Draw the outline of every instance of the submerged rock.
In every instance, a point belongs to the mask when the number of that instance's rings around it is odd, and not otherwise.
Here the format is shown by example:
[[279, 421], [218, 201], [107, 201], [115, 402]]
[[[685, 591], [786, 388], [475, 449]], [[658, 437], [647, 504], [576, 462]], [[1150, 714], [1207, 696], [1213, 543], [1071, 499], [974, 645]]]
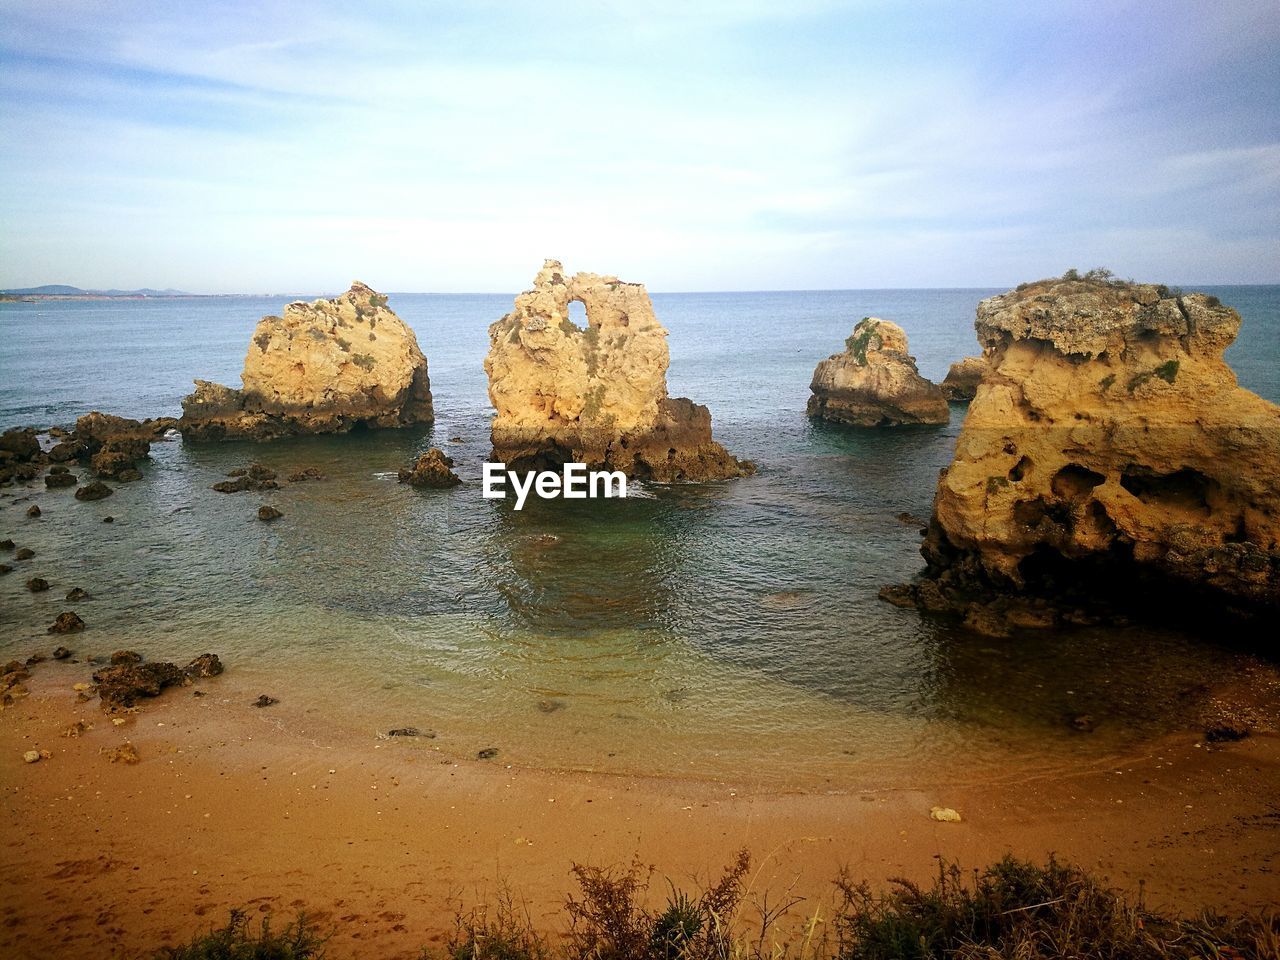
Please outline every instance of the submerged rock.
[[14, 556], [15, 560], [27, 560], [32, 558], [35, 556], [35, 552], [30, 548], [23, 547], [16, 550]]
[[941, 389], [946, 399], [953, 402], [967, 402], [972, 400], [980, 383], [988, 368], [987, 360], [982, 357], [966, 357], [952, 364], [941, 385]]
[[30, 592], [43, 592], [51, 589], [48, 581], [43, 578], [35, 577], [26, 581], [25, 585]]
[[98, 480], [94, 480], [85, 486], [78, 488], [75, 493], [76, 500], [84, 501], [94, 501], [102, 499], [113, 494], [114, 490]]
[[73, 487], [78, 484], [78, 477], [68, 472], [50, 472], [45, 478], [45, 484], [47, 489], [56, 489], [60, 488]]
[[[490, 348], [484, 364], [489, 380], [489, 395], [497, 413], [492, 425], [493, 458], [514, 470], [544, 469], [572, 461], [623, 472], [632, 477], [662, 482], [723, 479], [755, 472], [752, 463], [737, 460], [713, 439], [708, 408], [667, 395], [666, 374], [669, 361], [666, 332], [657, 319], [644, 286], [586, 272], [566, 277], [560, 262], [547, 259], [532, 288], [517, 297], [513, 311], [489, 327]], [[583, 303], [588, 325], [581, 329], [570, 318], [569, 304]]]
[[859, 426], [893, 426], [911, 424], [946, 424], [949, 420], [949, 408], [939, 387], [919, 375], [914, 358], [909, 354], [906, 334], [897, 324], [869, 316], [859, 322], [846, 342], [846, 350], [818, 363], [811, 384], [812, 393], [807, 410], [809, 416]]
[[30, 518], [38, 518], [43, 514], [41, 509], [37, 504], [33, 504], [26, 510], [25, 515]]
[[179, 429], [187, 440], [261, 439], [300, 434], [345, 432], [357, 427], [393, 427], [432, 422], [433, 412], [426, 360], [411, 329], [387, 307], [387, 298], [356, 281], [347, 293], [334, 299], [289, 303], [282, 317], [267, 316], [258, 324], [247, 352], [240, 391], [197, 379], [195, 392], [184, 399]]
[[76, 586], [66, 593], [65, 599], [70, 602], [77, 602], [91, 598], [88, 592]]
[[399, 471], [398, 478], [399, 482], [422, 488], [446, 488], [460, 484], [461, 480], [451, 469], [454, 461], [437, 448], [432, 448], [419, 456], [412, 466], [403, 468]]
[[257, 512], [257, 518], [261, 521], [268, 522], [273, 521], [282, 517], [283, 513], [275, 507], [265, 504], [260, 506]]
[[972, 402], [951, 464], [940, 477], [928, 536], [922, 548], [933, 580], [952, 593], [1033, 592], [1072, 597], [1086, 607], [1101, 596], [1156, 612], [1172, 609], [1212, 609], [1215, 618], [1234, 612], [1270, 621], [1280, 613], [1280, 408], [1239, 387], [1222, 354], [1238, 333], [1240, 315], [1208, 295], [1179, 295], [1157, 286], [1084, 280], [1044, 280], [981, 302], [977, 311], [976, 332], [991, 366]]
[[[85, 627], [85, 623], [75, 612], [66, 611], [59, 614], [52, 625], [46, 631], [51, 634], [63, 634], [82, 631]], [[62, 659], [55, 650], [55, 659]]]

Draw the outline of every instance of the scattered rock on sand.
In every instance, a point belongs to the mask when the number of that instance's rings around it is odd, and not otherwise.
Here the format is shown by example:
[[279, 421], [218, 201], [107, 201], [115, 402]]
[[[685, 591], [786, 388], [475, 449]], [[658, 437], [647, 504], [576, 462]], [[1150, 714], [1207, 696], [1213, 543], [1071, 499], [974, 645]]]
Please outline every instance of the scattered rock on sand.
[[111, 710], [135, 706], [138, 700], [157, 696], [166, 688], [172, 686], [185, 686], [191, 681], [175, 664], [168, 662], [147, 663], [127, 662], [95, 672], [92, 677], [98, 685], [98, 693], [104, 709]]
[[196, 678], [207, 678], [217, 676], [224, 672], [224, 666], [217, 654], [205, 653], [194, 658], [182, 671], [189, 677]]
[[124, 744], [109, 750], [102, 751], [110, 763], [122, 763], [128, 765], [135, 765], [140, 762], [140, 756], [135, 746], [127, 740]]
[[83, 501], [94, 501], [102, 499], [113, 494], [114, 490], [98, 480], [94, 480], [88, 484], [77, 489], [75, 493], [76, 499]]
[[437, 448], [432, 448], [419, 456], [412, 466], [402, 468], [398, 474], [399, 482], [422, 488], [446, 488], [460, 484], [462, 480], [450, 469], [454, 461]]
[[39, 577], [35, 577], [26, 581], [25, 585], [28, 590], [33, 593], [42, 592], [49, 590], [50, 586], [47, 580]]
[[1240, 741], [1250, 736], [1251, 730], [1246, 725], [1230, 723], [1226, 723], [1206, 728], [1204, 732], [1205, 740], [1210, 743], [1233, 742]]
[[422, 735], [420, 730], [415, 727], [402, 727], [389, 730], [387, 735], [390, 737], [418, 737]]
[[91, 723], [89, 724], [82, 720], [77, 720], [64, 729], [62, 736], [70, 738], [78, 738], [93, 728]]
[[71, 611], [65, 611], [58, 615], [54, 623], [49, 627], [47, 632], [54, 634], [62, 634], [82, 631], [85, 627], [85, 622], [75, 613]]
[[252, 704], [254, 707], [261, 708], [269, 707], [278, 703], [278, 699], [268, 695], [264, 694], [258, 697]]
[[945, 807], [935, 806], [931, 808], [930, 815], [933, 820], [940, 822], [962, 822], [961, 815], [954, 809]]
[[284, 514], [279, 510], [272, 506], [264, 504], [260, 506], [257, 513], [257, 517], [260, 521], [269, 522], [281, 518]]
[[36, 750], [28, 750], [23, 755], [24, 762], [30, 764], [36, 763], [42, 759], [40, 752]]
[[64, 660], [68, 659], [73, 655], [73, 651], [64, 646], [58, 646], [52, 653], [52, 658], [55, 660]]
[[478, 759], [486, 760], [496, 758], [500, 751], [495, 747], [490, 747], [479, 750], [477, 754]]

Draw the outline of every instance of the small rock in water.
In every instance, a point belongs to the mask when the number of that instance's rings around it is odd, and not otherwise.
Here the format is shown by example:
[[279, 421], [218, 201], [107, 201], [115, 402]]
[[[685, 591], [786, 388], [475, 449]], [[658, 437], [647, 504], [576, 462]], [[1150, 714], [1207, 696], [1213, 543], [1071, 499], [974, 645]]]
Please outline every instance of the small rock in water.
[[114, 490], [99, 480], [94, 480], [85, 486], [78, 488], [75, 493], [76, 499], [83, 501], [94, 501], [102, 499], [113, 494]]
[[1210, 743], [1233, 742], [1239, 741], [1250, 736], [1251, 730], [1246, 726], [1234, 723], [1224, 723], [1207, 728], [1204, 733], [1205, 740]]
[[499, 752], [497, 748], [494, 747], [490, 747], [479, 750], [477, 754], [478, 759], [486, 760], [496, 758]]
[[217, 676], [224, 672], [224, 667], [217, 654], [205, 653], [194, 658], [182, 671], [189, 677], [196, 678], [207, 678]]
[[26, 511], [26, 516], [32, 518], [37, 518], [41, 516], [42, 512], [39, 506], [33, 503]]
[[933, 820], [940, 822], [961, 822], [961, 816], [955, 809], [935, 806], [931, 808], [930, 815]]
[[119, 650], [112, 653], [110, 659], [110, 664], [114, 666], [141, 663], [143, 658], [139, 653], [131, 650]]
[[390, 737], [417, 737], [421, 735], [421, 731], [415, 727], [404, 727], [389, 730], [387, 735]]
[[89, 599], [90, 595], [86, 591], [79, 587], [75, 587], [66, 594], [65, 599], [70, 602], [76, 602]]
[[44, 662], [46, 658], [44, 655], [37, 652], [28, 657], [25, 662], [27, 666], [35, 665]]
[[115, 518], [109, 515], [103, 518], [102, 522], [110, 524], [115, 522]]
[[323, 480], [327, 477], [320, 471], [313, 467], [309, 467], [302, 470], [291, 473], [288, 477], [289, 482], [304, 482], [310, 480]]
[[122, 763], [128, 765], [135, 765], [140, 762], [140, 756], [136, 748], [132, 743], [126, 741], [124, 744], [104, 752], [109, 762], [116, 763]]
[[17, 549], [14, 556], [16, 560], [25, 560], [33, 558], [35, 554], [34, 550], [25, 547]]
[[542, 699], [537, 704], [537, 709], [541, 712], [550, 714], [564, 709], [568, 706], [564, 701], [556, 699]]
[[420, 455], [412, 465], [402, 468], [398, 473], [399, 483], [406, 483], [416, 487], [433, 488], [447, 488], [461, 483], [460, 479], [451, 469], [454, 461], [437, 448], [432, 448]]
[[35, 577], [28, 580], [25, 585], [29, 591], [34, 593], [48, 591], [50, 586], [47, 580], [39, 577]]
[[35, 750], [28, 750], [23, 755], [24, 762], [30, 764], [35, 763], [42, 759], [40, 752]]
[[1095, 722], [1091, 715], [1087, 714], [1078, 714], [1070, 717], [1068, 721], [1070, 726], [1076, 731], [1089, 733], [1094, 731], [1095, 727]]
[[269, 505], [261, 505], [258, 510], [257, 516], [260, 521], [268, 522], [278, 519], [284, 515], [281, 511]]
[[52, 472], [45, 477], [46, 489], [56, 489], [76, 486], [78, 483], [78, 476], [67, 472], [64, 467], [62, 472]]
[[271, 706], [279, 702], [277, 698], [264, 694], [258, 697], [252, 704], [255, 707], [262, 708]]
[[13, 567], [7, 564], [0, 564], [0, 575], [6, 574], [12, 572]]
[[15, 547], [15, 542], [11, 539], [6, 539], [0, 542], [0, 549], [5, 550], [13, 550]]
[[64, 660], [69, 659], [72, 655], [72, 651], [64, 646], [59, 646], [53, 651], [52, 656], [54, 660]]
[[906, 511], [896, 514], [895, 518], [900, 522], [906, 525], [920, 527], [924, 522], [914, 515]]
[[54, 634], [61, 634], [82, 631], [85, 627], [85, 623], [76, 613], [68, 611], [59, 614], [54, 623], [49, 627], [47, 632]]

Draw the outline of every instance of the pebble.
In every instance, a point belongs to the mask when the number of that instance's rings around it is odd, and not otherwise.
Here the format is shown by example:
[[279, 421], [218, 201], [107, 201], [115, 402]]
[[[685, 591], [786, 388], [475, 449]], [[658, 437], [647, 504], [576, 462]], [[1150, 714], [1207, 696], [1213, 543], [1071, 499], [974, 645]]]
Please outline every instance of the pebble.
[[29, 764], [38, 762], [41, 758], [40, 752], [35, 750], [28, 750], [23, 755], [23, 761]]
[[943, 807], [935, 806], [931, 808], [930, 815], [933, 820], [940, 822], [961, 822], [961, 816], [955, 809]]

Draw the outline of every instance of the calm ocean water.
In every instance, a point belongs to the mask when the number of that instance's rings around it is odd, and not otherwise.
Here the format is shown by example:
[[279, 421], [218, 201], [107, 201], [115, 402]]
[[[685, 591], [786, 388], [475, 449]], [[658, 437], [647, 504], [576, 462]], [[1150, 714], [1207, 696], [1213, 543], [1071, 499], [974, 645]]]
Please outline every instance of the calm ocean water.
[[[47, 516], [29, 521], [13, 487], [0, 502], [0, 534], [38, 550], [31, 571], [55, 584], [47, 594], [29, 594], [16, 574], [0, 579], [0, 656], [49, 646], [44, 631], [74, 584], [95, 595], [78, 608], [91, 627], [76, 643], [103, 653], [127, 645], [155, 657], [188, 657], [208, 649], [280, 693], [283, 707], [341, 714], [372, 732], [408, 724], [437, 731], [440, 749], [465, 755], [492, 745], [511, 763], [656, 774], [751, 776], [767, 784], [819, 783], [876, 770], [896, 777], [943, 753], [971, 755], [976, 776], [1015, 755], [1048, 766], [1103, 755], [1180, 722], [1184, 693], [1233, 656], [1208, 639], [1140, 628], [1091, 628], [994, 640], [969, 636], [877, 601], [877, 588], [919, 571], [918, 530], [895, 515], [927, 516], [938, 470], [947, 463], [964, 410], [954, 406], [950, 427], [863, 432], [811, 423], [803, 415], [814, 364], [839, 348], [858, 318], [875, 314], [903, 325], [924, 376], [940, 380], [951, 361], [977, 351], [972, 325], [975, 304], [995, 290], [866, 291], [653, 295], [658, 316], [671, 332], [670, 391], [710, 406], [717, 439], [760, 465], [759, 476], [730, 483], [647, 488], [623, 502], [532, 503], [520, 514], [478, 495], [490, 416], [483, 370], [487, 325], [511, 308], [511, 296], [391, 294], [390, 307], [413, 326], [428, 357], [438, 419], [433, 428], [257, 444], [156, 444], [144, 478], [98, 504], [77, 504], [67, 491], [32, 491]], [[91, 408], [131, 416], [176, 415], [193, 376], [236, 385], [252, 327], [292, 297], [0, 303], [0, 426], [68, 423]], [[1243, 386], [1280, 402], [1280, 287], [1209, 287], [1244, 316], [1244, 330], [1227, 355]], [[265, 494], [218, 495], [209, 485], [251, 459], [286, 470], [317, 465], [330, 479]], [[394, 470], [431, 444], [447, 449], [468, 484], [451, 491], [415, 491], [395, 483]], [[1078, 735], [1063, 720], [1083, 712], [1096, 718], [1097, 733]], [[286, 516], [268, 527], [253, 517], [264, 500]]]

